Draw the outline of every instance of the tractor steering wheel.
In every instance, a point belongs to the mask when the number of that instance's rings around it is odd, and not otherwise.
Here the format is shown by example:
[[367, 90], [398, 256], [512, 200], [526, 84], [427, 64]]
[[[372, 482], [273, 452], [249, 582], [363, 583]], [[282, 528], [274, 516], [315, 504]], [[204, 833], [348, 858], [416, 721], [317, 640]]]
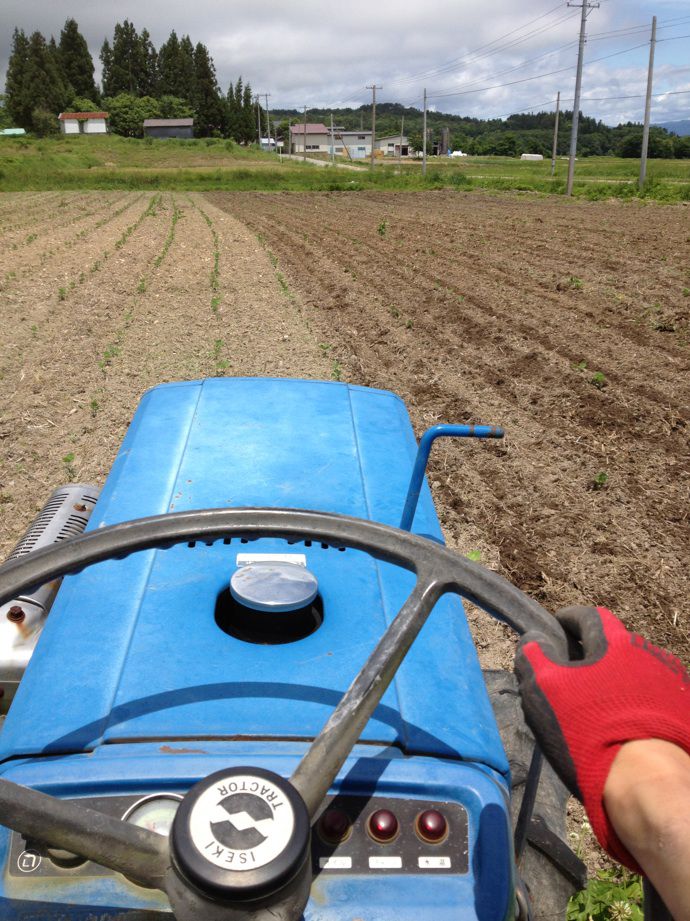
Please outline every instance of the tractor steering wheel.
[[[359, 550], [415, 573], [418, 579], [412, 591], [289, 780], [259, 768], [231, 768], [212, 774], [189, 789], [177, 812], [169, 838], [0, 778], [0, 824], [51, 846], [65, 849], [120, 872], [137, 883], [166, 892], [177, 921], [205, 918], [209, 921], [298, 921], [307, 903], [311, 882], [310, 825], [337, 774], [439, 597], [449, 592], [463, 596], [521, 634], [534, 629], [562, 644], [565, 640], [559, 624], [542, 607], [498, 575], [432, 541], [382, 524], [321, 512], [286, 509], [241, 508], [175, 512], [98, 529], [25, 556], [0, 568], [0, 605], [30, 589], [96, 563], [148, 549], [166, 549], [176, 544], [234, 539], [279, 538], [294, 542], [310, 541]], [[276, 819], [267, 838], [255, 851], [255, 861], [250, 870], [231, 866], [235, 854], [215, 839], [211, 827], [219, 798], [236, 789], [256, 790], [273, 806]]]

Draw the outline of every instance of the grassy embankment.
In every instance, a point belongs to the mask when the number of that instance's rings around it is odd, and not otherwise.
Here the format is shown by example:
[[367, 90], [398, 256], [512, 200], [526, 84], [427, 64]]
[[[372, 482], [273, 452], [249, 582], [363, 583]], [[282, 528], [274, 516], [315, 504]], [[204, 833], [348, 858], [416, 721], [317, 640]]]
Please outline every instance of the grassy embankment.
[[[426, 177], [422, 176], [419, 161], [405, 163], [400, 171], [396, 162], [378, 162], [373, 173], [365, 162], [353, 169], [335, 169], [283, 158], [222, 140], [162, 141], [128, 139], [111, 135], [103, 137], [0, 138], [0, 191], [131, 189], [187, 190], [353, 190], [375, 188], [401, 190], [439, 188], [515, 190], [559, 194], [564, 192], [568, 161], [558, 160], [555, 179], [550, 178], [550, 161], [533, 162], [501, 157], [430, 158]], [[577, 161], [575, 195], [588, 198], [636, 198], [638, 161], [609, 158], [593, 158]], [[690, 201], [690, 161], [651, 160], [648, 169], [648, 184], [642, 197], [664, 201]]]

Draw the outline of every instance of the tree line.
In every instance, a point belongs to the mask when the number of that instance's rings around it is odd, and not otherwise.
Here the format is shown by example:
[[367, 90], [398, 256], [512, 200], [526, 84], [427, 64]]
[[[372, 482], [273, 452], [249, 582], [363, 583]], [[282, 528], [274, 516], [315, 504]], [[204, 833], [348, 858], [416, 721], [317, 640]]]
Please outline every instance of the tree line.
[[[223, 94], [218, 84], [214, 63], [207, 47], [173, 31], [157, 50], [146, 28], [139, 32], [129, 20], [116, 24], [111, 39], [105, 39], [101, 48], [102, 90], [95, 84], [93, 60], [76, 21], [68, 18], [57, 42], [52, 36], [48, 41], [38, 30], [29, 36], [15, 28], [7, 74], [5, 106], [0, 111], [0, 125], [21, 127], [41, 135], [58, 131], [57, 114], [61, 111], [95, 111], [102, 108], [109, 112], [111, 131], [127, 136], [142, 137], [144, 119], [193, 117], [196, 136], [224, 136], [246, 144], [257, 138], [257, 110], [250, 85], [240, 78]], [[442, 129], [448, 129], [450, 147], [470, 154], [516, 156], [526, 153], [551, 154], [554, 113], [516, 114], [504, 119], [482, 119], [428, 111], [428, 151], [441, 141]], [[639, 157], [643, 126], [629, 123], [613, 127], [581, 114], [577, 155]], [[399, 132], [402, 116], [405, 120], [405, 132], [414, 148], [422, 149], [422, 113], [419, 109], [385, 102], [377, 107], [377, 136], [393, 135]], [[653, 127], [650, 133], [649, 157], [690, 158], [690, 138], [673, 135], [664, 128]], [[350, 131], [370, 124], [370, 106], [356, 108], [331, 110], [337, 124]], [[561, 112], [558, 155], [568, 153], [572, 111]], [[302, 112], [281, 110], [274, 112], [278, 137], [287, 138], [287, 120], [302, 120]], [[311, 109], [308, 120], [329, 122], [331, 109]], [[265, 123], [264, 111], [258, 106], [262, 127]]]
[[[484, 119], [427, 111], [427, 149], [430, 154], [441, 141], [443, 128], [448, 130], [450, 148], [474, 155], [519, 156], [523, 153], [540, 153], [546, 158], [551, 156], [555, 115], [553, 111], [514, 114], [505, 119]], [[640, 157], [643, 125], [630, 122], [613, 127], [580, 113], [578, 138], [578, 156], [605, 156]], [[377, 137], [393, 136], [400, 133], [403, 117], [405, 134], [415, 150], [421, 150], [423, 142], [423, 111], [414, 107], [406, 107], [396, 103], [379, 103], [377, 107]], [[650, 129], [649, 156], [653, 158], [690, 158], [690, 137], [680, 137], [659, 126]], [[331, 113], [336, 124], [346, 130], [371, 127], [371, 106], [363, 105], [356, 109], [310, 109], [308, 115], [309, 121], [329, 123]], [[572, 111], [566, 110], [560, 113], [557, 155], [564, 156], [569, 152]], [[296, 110], [274, 110], [273, 114], [281, 126], [304, 116]]]
[[127, 136], [141, 137], [144, 118], [193, 118], [196, 136], [227, 136], [241, 143], [249, 143], [257, 138], [257, 112], [251, 87], [240, 78], [223, 94], [219, 86], [212, 57], [203, 43], [193, 43], [188, 34], [179, 38], [174, 30], [157, 50], [146, 28], [139, 32], [129, 20], [115, 24], [112, 39], [105, 39], [100, 51], [102, 67], [102, 90], [95, 84], [93, 60], [75, 19], [68, 18], [57, 42], [52, 36], [48, 41], [38, 30], [29, 36], [15, 27], [6, 80], [5, 113], [12, 125], [43, 135], [58, 131], [57, 115], [62, 111], [109, 111], [111, 131]]

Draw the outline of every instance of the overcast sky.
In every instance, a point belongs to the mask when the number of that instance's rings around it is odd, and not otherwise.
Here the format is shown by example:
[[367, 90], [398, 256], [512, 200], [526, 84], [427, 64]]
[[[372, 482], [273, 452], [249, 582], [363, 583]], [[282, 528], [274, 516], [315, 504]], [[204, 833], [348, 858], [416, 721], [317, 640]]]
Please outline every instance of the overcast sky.
[[[378, 99], [420, 106], [425, 85], [430, 106], [442, 111], [492, 118], [532, 108], [552, 108], [558, 89], [567, 108], [573, 102], [580, 10], [551, 0], [521, 5], [509, 0], [350, 0], [347, 4], [314, 0], [253, 0], [217, 2], [213, 0], [119, 0], [116, 4], [87, 0], [2, 0], [0, 11], [0, 74], [6, 71], [13, 27], [58, 36], [66, 17], [75, 18], [87, 40], [100, 77], [99, 49], [105, 37], [111, 38], [115, 22], [129, 18], [138, 30], [147, 27], [157, 48], [173, 29], [210, 48], [222, 91], [241, 74], [257, 93], [270, 92], [269, 107], [357, 106], [372, 99], [366, 85], [379, 84]], [[611, 124], [643, 118], [651, 16], [657, 14], [660, 40], [656, 48], [655, 93], [677, 93], [654, 98], [653, 122], [690, 118], [690, 5], [687, 0], [601, 0], [601, 6], [589, 13], [582, 110]], [[637, 95], [630, 99], [602, 98]]]

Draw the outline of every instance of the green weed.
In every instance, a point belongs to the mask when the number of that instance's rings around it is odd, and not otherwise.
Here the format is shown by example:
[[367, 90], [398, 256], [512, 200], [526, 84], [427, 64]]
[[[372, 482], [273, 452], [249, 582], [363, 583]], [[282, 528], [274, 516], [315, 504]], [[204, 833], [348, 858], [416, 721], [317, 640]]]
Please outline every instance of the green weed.
[[103, 353], [103, 358], [98, 363], [99, 368], [103, 371], [112, 364], [112, 360], [120, 355], [120, 348], [115, 344], [110, 344]]
[[642, 921], [643, 917], [642, 901], [643, 897], [641, 879], [622, 868], [599, 870], [595, 879], [590, 880], [586, 889], [578, 893], [570, 900], [567, 912], [567, 921]]
[[67, 289], [64, 287], [59, 287], [58, 290], [58, 301], [62, 301], [66, 300], [67, 296]]
[[590, 380], [590, 383], [598, 389], [603, 390], [607, 385], [607, 380], [603, 372], [599, 371], [596, 371]]
[[686, 287], [684, 287], [682, 293], [684, 297], [690, 297], [690, 288]]
[[337, 359], [332, 361], [331, 374], [332, 379], [336, 381], [340, 381], [342, 376], [342, 367]]
[[182, 212], [173, 201], [173, 210], [170, 229], [164, 243], [162, 250], [154, 260], [153, 264], [154, 268], [158, 268], [162, 263], [166, 256], [174, 240], [176, 225], [182, 215]]
[[288, 297], [288, 298], [292, 299], [292, 295], [289, 287], [285, 278], [281, 272], [276, 272], [276, 277], [280, 286], [282, 293]]
[[91, 415], [95, 418], [100, 408], [99, 402], [95, 398], [90, 401], [90, 409]]
[[609, 479], [609, 474], [605, 471], [601, 471], [595, 475], [590, 484], [592, 489], [596, 491], [602, 490], [608, 487]]
[[38, 331], [38, 327], [35, 323], [30, 328], [32, 337], [37, 339]]
[[388, 227], [388, 223], [387, 219], [383, 219], [379, 224], [377, 228], [377, 232], [381, 237], [385, 237], [387, 233]]
[[573, 366], [574, 370], [583, 371], [587, 369], [588, 365], [587, 361], [583, 359], [575, 365]]
[[213, 349], [213, 358], [215, 369], [215, 376], [223, 376], [225, 370], [230, 367], [230, 363], [228, 360], [221, 357], [224, 346], [223, 340], [219, 338], [214, 340]]
[[466, 554], [466, 558], [472, 561], [477, 563], [481, 562], [482, 555], [481, 551], [475, 550], [471, 550]]
[[75, 459], [75, 454], [71, 452], [62, 457], [62, 461], [65, 468], [65, 472], [69, 481], [73, 481], [77, 479], [76, 469], [73, 463]]
[[144, 294], [147, 288], [146, 278], [142, 277], [139, 281], [137, 288], [137, 293]]

